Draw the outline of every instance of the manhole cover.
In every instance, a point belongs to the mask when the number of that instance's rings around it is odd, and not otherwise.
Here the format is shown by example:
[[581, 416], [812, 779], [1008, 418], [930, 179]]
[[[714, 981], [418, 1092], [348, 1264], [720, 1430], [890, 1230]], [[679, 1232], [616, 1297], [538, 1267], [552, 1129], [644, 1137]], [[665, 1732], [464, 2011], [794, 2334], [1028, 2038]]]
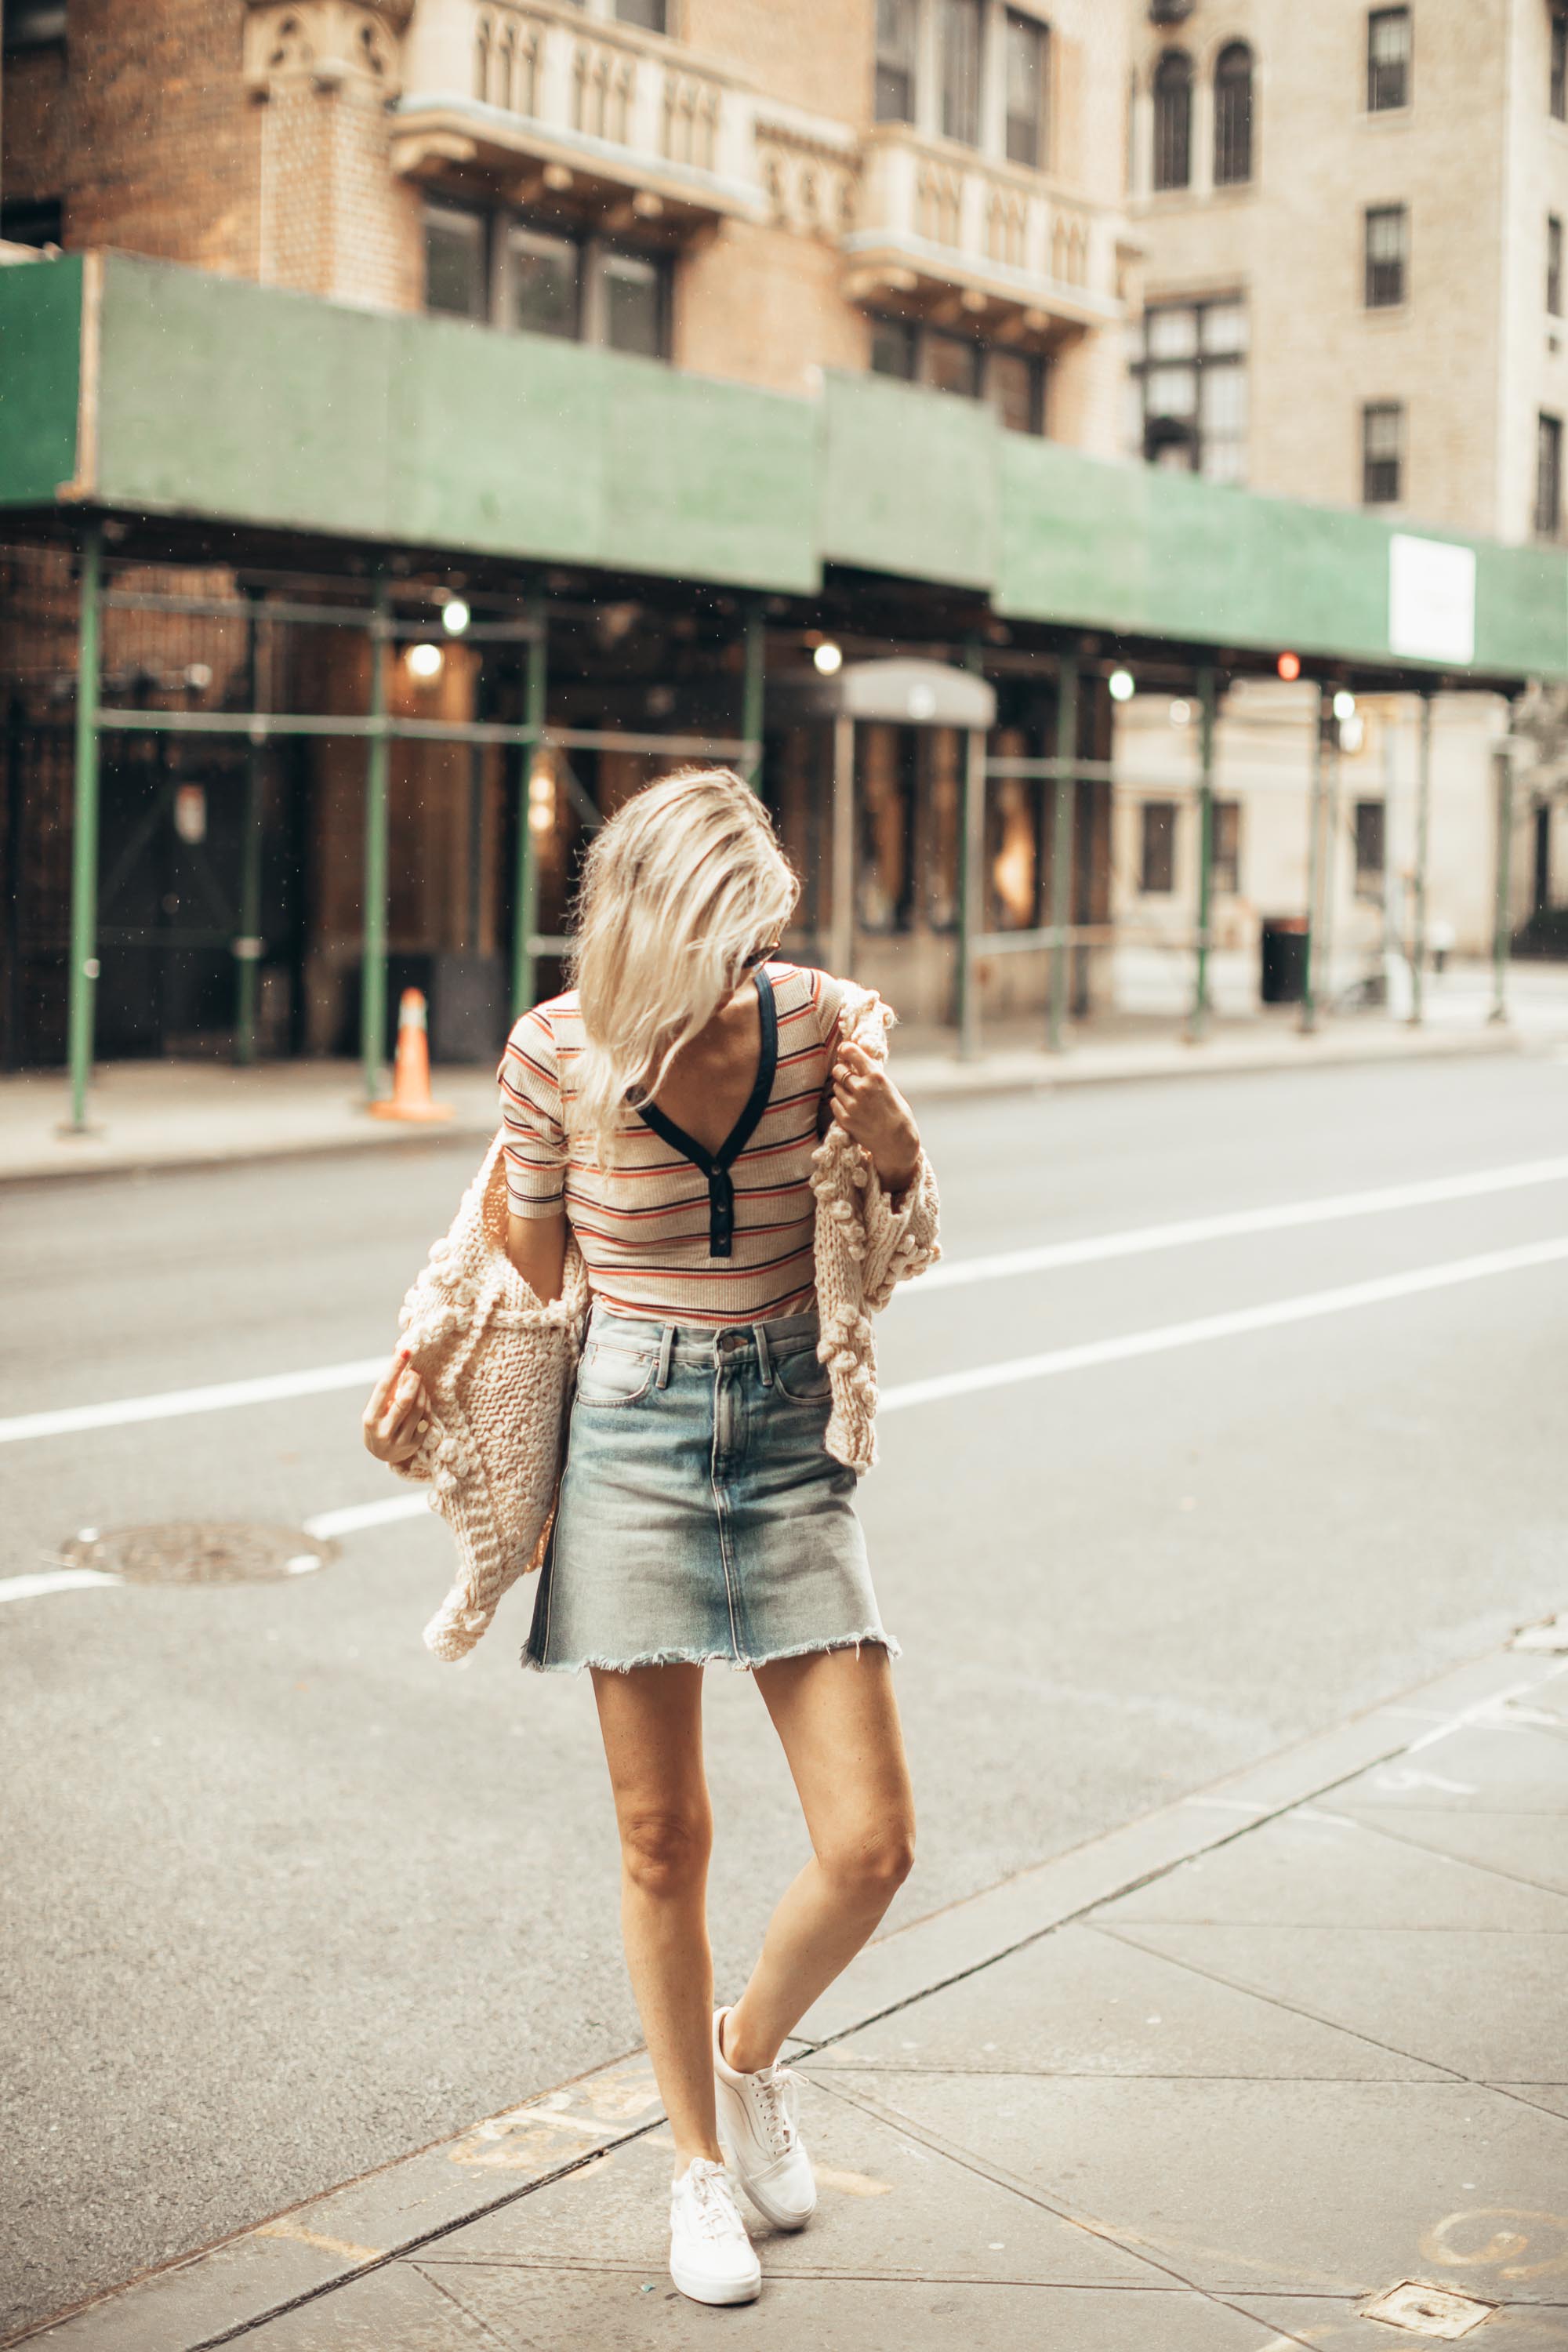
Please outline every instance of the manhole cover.
[[1358, 2305], [1359, 2315], [1429, 2340], [1458, 2340], [1489, 2316], [1496, 2306], [1478, 2299], [1419, 2282], [1405, 2281]]
[[285, 1527], [225, 1522], [170, 1522], [115, 1529], [85, 1528], [60, 1548], [59, 1559], [66, 1567], [92, 1569], [132, 1581], [171, 1585], [219, 1585], [278, 1580], [315, 1571], [336, 1556], [337, 1546]]

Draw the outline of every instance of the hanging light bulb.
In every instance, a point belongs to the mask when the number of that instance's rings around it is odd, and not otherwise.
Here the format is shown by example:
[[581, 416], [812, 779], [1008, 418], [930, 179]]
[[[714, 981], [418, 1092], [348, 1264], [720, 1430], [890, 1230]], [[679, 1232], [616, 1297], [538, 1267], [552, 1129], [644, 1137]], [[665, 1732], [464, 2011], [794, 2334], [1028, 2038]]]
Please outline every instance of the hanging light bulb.
[[444, 665], [444, 655], [440, 646], [434, 643], [422, 641], [410, 645], [405, 656], [405, 666], [411, 676], [422, 681], [431, 681], [439, 675]]
[[825, 640], [816, 646], [813, 654], [814, 666], [820, 674], [830, 677], [837, 673], [842, 667], [843, 656], [841, 646], [830, 640]]

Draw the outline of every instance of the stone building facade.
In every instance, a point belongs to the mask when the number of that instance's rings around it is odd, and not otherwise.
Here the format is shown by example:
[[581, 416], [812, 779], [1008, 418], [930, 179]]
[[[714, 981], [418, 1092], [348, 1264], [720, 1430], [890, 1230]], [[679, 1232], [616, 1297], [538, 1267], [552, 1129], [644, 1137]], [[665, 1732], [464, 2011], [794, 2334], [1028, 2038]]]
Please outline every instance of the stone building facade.
[[[1421, 536], [1466, 531], [1516, 542], [1563, 537], [1568, 362], [1563, 238], [1568, 215], [1568, 17], [1549, 0], [1415, 0], [1405, 5], [1270, 0], [1131, 0], [1128, 206], [1140, 251], [1144, 308], [1129, 335], [1124, 445], [1131, 455], [1266, 492], [1370, 510]], [[1310, 730], [1298, 691], [1283, 687], [1221, 717], [1220, 761], [1252, 772], [1263, 740], [1268, 787], [1239, 793], [1240, 858], [1224, 861], [1217, 904], [1222, 929], [1251, 942], [1259, 914], [1305, 907]], [[1342, 758], [1347, 793], [1332, 856], [1344, 940], [1376, 952], [1384, 897], [1413, 856], [1415, 703], [1361, 711]], [[1493, 928], [1491, 754], [1510, 719], [1501, 701], [1448, 695], [1436, 702], [1432, 898], [1436, 919], [1468, 951], [1484, 952]], [[1152, 938], [1185, 932], [1191, 893], [1141, 889], [1142, 814], [1136, 793], [1128, 796], [1119, 910]], [[1190, 739], [1156, 697], [1138, 711], [1128, 751], [1165, 775], [1181, 768]], [[1513, 865], [1519, 920], [1532, 912], [1537, 817], [1524, 798]]]

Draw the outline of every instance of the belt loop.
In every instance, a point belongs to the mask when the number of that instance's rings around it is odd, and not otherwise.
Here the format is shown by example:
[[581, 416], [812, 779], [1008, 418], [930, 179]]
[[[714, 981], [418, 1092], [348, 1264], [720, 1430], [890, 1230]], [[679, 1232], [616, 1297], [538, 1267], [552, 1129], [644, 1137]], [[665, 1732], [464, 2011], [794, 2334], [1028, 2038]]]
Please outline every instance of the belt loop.
[[671, 1360], [676, 1333], [676, 1326], [672, 1323], [664, 1326], [659, 1350], [657, 1381], [657, 1385], [661, 1391], [668, 1385]]
[[770, 1389], [773, 1384], [773, 1366], [765, 1326], [760, 1322], [752, 1327], [757, 1350], [759, 1369], [762, 1384], [764, 1389]]

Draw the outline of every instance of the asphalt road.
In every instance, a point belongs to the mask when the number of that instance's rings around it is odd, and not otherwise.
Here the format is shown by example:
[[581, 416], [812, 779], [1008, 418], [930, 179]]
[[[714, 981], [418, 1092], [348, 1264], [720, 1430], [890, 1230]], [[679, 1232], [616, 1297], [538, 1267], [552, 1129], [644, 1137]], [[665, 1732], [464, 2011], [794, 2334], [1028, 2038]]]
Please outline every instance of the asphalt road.
[[[3, 1598], [79, 1528], [203, 1517], [293, 1523], [393, 1491], [357, 1444], [358, 1396], [341, 1392], [1, 1445], [0, 1677], [5, 1728], [5, 2328], [38, 2317], [634, 2047], [640, 2038], [618, 1956], [615, 1843], [587, 1685], [518, 1673], [528, 1601], [518, 1592], [466, 1668], [432, 1661], [419, 1633], [447, 1580], [446, 1533], [429, 1517], [356, 1533], [319, 1576], [225, 1590], [98, 1588]], [[1568, 1255], [975, 1391], [909, 1401], [884, 1421], [881, 1465], [861, 1492], [885, 1621], [906, 1645], [899, 1675], [921, 1810], [921, 1854], [895, 1916], [924, 1914], [1420, 1680], [1568, 1602], [1568, 1508], [1560, 1465]], [[407, 1152], [0, 1193], [1, 1416], [352, 1360], [391, 1344], [400, 1293], [455, 1203], [472, 1152], [434, 1141]], [[1568, 1155], [1568, 1061], [1530, 1057], [1131, 1087], [932, 1108], [923, 1123], [943, 1184], [948, 1262]], [[1568, 1237], [1568, 1175], [1468, 1198], [1216, 1237], [910, 1294], [889, 1310], [880, 1344], [889, 1389]], [[709, 1751], [720, 1830], [711, 1907], [721, 1987], [738, 1986], [771, 1900], [805, 1852], [787, 1776], [747, 1679], [709, 1675]]]

